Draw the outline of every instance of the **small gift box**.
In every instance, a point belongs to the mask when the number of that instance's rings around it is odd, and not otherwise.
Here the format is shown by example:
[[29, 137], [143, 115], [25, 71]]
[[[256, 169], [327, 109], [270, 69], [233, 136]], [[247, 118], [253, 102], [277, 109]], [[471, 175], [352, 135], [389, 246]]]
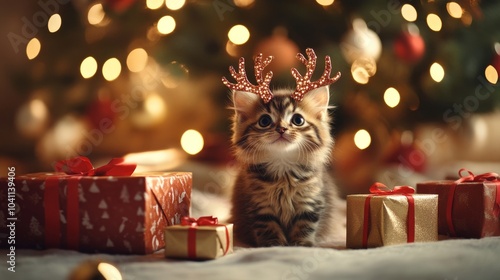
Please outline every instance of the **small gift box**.
[[395, 244], [434, 241], [438, 240], [437, 227], [437, 195], [418, 195], [414, 194], [414, 189], [408, 186], [396, 187], [392, 190], [380, 183], [376, 183], [370, 187], [370, 194], [347, 195], [347, 248], [369, 248]]
[[417, 184], [417, 192], [424, 194], [438, 194], [438, 230], [439, 234], [453, 237], [472, 238], [479, 238], [489, 236], [500, 236], [500, 181], [497, 173], [487, 173], [475, 176], [472, 172], [460, 168], [459, 173], [460, 178], [455, 181], [451, 180], [427, 182]]
[[233, 252], [233, 224], [219, 224], [217, 217], [208, 216], [197, 218], [183, 217], [181, 224], [167, 227], [165, 231], [165, 256], [175, 258], [202, 259], [214, 259], [228, 254]]
[[[163, 230], [166, 226], [180, 223], [180, 217], [189, 214], [192, 180], [191, 173], [180, 172], [132, 174], [135, 169], [135, 164], [125, 164], [122, 159], [115, 159], [106, 165], [95, 169], [87, 158], [79, 157], [70, 160], [57, 162], [56, 167], [57, 173], [38, 173], [19, 176], [13, 180], [15, 187], [15, 205], [12, 212], [8, 212], [7, 198], [7, 178], [0, 178], [0, 217], [14, 218], [16, 234], [15, 239], [15, 248], [33, 248], [37, 249], [60, 248], [92, 253], [144, 254], [151, 253], [164, 247]], [[0, 247], [8, 247], [7, 239], [0, 239]], [[0, 223], [1, 232], [7, 231], [6, 225]]]

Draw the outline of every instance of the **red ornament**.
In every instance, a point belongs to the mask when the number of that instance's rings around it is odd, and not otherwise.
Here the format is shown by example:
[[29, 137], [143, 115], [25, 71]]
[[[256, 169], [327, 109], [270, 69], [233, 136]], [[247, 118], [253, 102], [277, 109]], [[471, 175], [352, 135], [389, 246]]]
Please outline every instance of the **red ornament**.
[[296, 65], [297, 61], [296, 58], [296, 54], [300, 51], [296, 43], [291, 40], [284, 34], [282, 34], [286, 31], [279, 29], [271, 37], [266, 38], [259, 42], [255, 49], [255, 53], [262, 53], [266, 56], [274, 56], [273, 63], [269, 66], [269, 70], [278, 72], [281, 71], [289, 71], [290, 68]]
[[404, 62], [413, 63], [417, 62], [421, 59], [425, 52], [425, 43], [422, 37], [418, 34], [413, 34], [408, 32], [404, 32], [394, 41], [394, 49], [396, 56]]
[[118, 12], [122, 12], [129, 8], [136, 0], [105, 0], [105, 2], [109, 8], [110, 7], [113, 11]]
[[414, 145], [401, 145], [394, 153], [389, 156], [387, 161], [394, 164], [398, 164], [405, 167], [417, 172], [424, 172], [427, 166], [427, 156], [425, 152]]
[[115, 111], [113, 109], [112, 101], [108, 98], [99, 98], [91, 103], [87, 108], [86, 115], [89, 121], [94, 128], [99, 128], [105, 123], [109, 124], [114, 122], [116, 115]]
[[499, 54], [495, 54], [494, 58], [493, 56], [492, 66], [496, 69], [497, 73], [500, 73], [500, 56]]

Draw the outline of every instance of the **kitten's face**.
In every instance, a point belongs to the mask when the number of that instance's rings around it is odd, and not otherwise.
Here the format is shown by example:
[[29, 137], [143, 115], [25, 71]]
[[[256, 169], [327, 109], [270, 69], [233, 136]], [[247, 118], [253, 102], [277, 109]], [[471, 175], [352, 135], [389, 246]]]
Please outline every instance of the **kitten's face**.
[[235, 111], [233, 127], [233, 142], [239, 156], [243, 156], [248, 161], [258, 161], [276, 158], [287, 158], [297, 160], [309, 158], [316, 152], [328, 152], [331, 147], [332, 141], [329, 129], [329, 119], [327, 111], [329, 96], [328, 87], [323, 87], [312, 91], [305, 96], [303, 100], [299, 102], [290, 97], [292, 91], [286, 90], [275, 91], [273, 99], [266, 105], [256, 94], [243, 92], [234, 92], [233, 98]]

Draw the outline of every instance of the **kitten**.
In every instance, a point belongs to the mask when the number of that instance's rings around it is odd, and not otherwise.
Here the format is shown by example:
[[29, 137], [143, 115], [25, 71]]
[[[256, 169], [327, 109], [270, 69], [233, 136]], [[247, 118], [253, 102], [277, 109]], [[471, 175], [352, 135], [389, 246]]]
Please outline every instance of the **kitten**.
[[331, 62], [328, 56], [322, 78], [314, 83], [309, 81], [316, 64], [316, 57], [312, 49], [307, 49], [309, 62], [300, 54], [296, 55], [306, 66], [308, 71], [303, 77], [293, 68], [292, 73], [297, 80], [297, 90], [278, 90], [271, 92], [268, 87], [273, 73], [269, 73], [262, 79], [262, 70], [272, 60], [272, 56], [263, 61], [260, 54], [255, 60], [256, 77], [259, 86], [249, 84], [244, 68], [244, 60], [240, 58], [239, 73], [230, 68], [231, 73], [239, 84], [231, 84], [223, 77], [224, 84], [233, 89], [234, 116], [232, 129], [233, 133], [232, 141], [239, 170], [233, 191], [231, 215], [234, 226], [235, 240], [251, 246], [312, 246], [330, 241], [342, 228], [342, 219], [339, 214], [337, 190], [329, 173], [330, 156], [334, 141], [330, 133], [330, 118], [328, 113], [329, 97], [329, 85], [341, 77], [339, 72], [336, 77], [330, 78]]

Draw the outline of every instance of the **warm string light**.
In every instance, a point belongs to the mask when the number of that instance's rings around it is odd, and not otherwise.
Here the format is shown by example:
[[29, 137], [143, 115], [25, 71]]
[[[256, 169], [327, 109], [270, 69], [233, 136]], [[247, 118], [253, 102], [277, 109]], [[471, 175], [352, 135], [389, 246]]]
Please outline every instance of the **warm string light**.
[[167, 8], [171, 10], [177, 10], [181, 9], [184, 5], [185, 4], [185, 0], [166, 0], [165, 3]]
[[417, 17], [417, 12], [415, 8], [412, 5], [408, 4], [404, 4], [401, 9], [401, 13], [403, 18], [409, 22], [412, 22], [416, 21]]
[[88, 21], [91, 25], [99, 25], [104, 20], [105, 16], [105, 13], [102, 4], [99, 3], [94, 5], [89, 9], [87, 17]]
[[226, 44], [226, 51], [230, 56], [234, 57], [238, 57], [239, 55], [238, 50], [238, 46], [233, 43], [232, 42], [228, 40]]
[[122, 280], [122, 276], [119, 270], [114, 266], [108, 263], [102, 262], [98, 264], [97, 268], [104, 279]]
[[185, 131], [181, 137], [181, 146], [184, 151], [189, 154], [194, 155], [200, 152], [203, 148], [204, 144], [204, 140], [202, 135], [198, 131], [191, 129], [186, 131]]
[[458, 3], [454, 2], [450, 2], [446, 4], [446, 8], [450, 16], [457, 19], [461, 18], [463, 14], [463, 10], [461, 6]]
[[40, 52], [41, 48], [41, 44], [39, 40], [36, 38], [32, 38], [28, 43], [26, 47], [26, 54], [29, 60], [31, 60], [37, 57]]
[[430, 68], [430, 75], [433, 80], [439, 83], [440, 82], [442, 81], [445, 75], [445, 73], [444, 68], [438, 63], [436, 62], [432, 64]]
[[245, 43], [249, 40], [250, 36], [250, 33], [248, 29], [243, 25], [235, 25], [229, 30], [228, 35], [229, 40], [236, 45], [241, 45]]
[[143, 70], [146, 66], [148, 61], [148, 55], [146, 51], [142, 48], [136, 48], [129, 53], [126, 60], [127, 68], [128, 66], [129, 71], [134, 72], [139, 72]]
[[164, 16], [158, 21], [157, 25], [157, 29], [160, 34], [166, 35], [171, 33], [175, 30], [176, 24], [175, 19], [171, 16]]
[[492, 84], [496, 84], [498, 81], [498, 73], [496, 69], [492, 65], [488, 65], [485, 70], [485, 77], [489, 83], [490, 82]]
[[155, 10], [160, 8], [164, 4], [164, 0], [146, 0], [146, 6], [148, 9]]
[[364, 129], [361, 129], [357, 131], [354, 136], [354, 142], [357, 148], [358, 148], [361, 150], [363, 150], [369, 147], [371, 143], [371, 137], [369, 133], [369, 132]]
[[497, 55], [500, 55], [500, 44], [499, 42], [495, 42], [497, 43], [494, 43], [494, 49]]
[[83, 60], [80, 66], [80, 72], [83, 78], [87, 79], [93, 77], [97, 71], [97, 69], [98, 65], [96, 60], [91, 55]]
[[353, 78], [357, 83], [362, 84], [367, 84], [369, 81], [370, 77], [374, 76], [377, 70], [376, 64], [375, 60], [374, 60], [370, 58], [362, 57], [357, 59], [353, 62], [353, 63], [351, 67], [351, 73]]
[[246, 8], [252, 5], [255, 1], [256, 0], [235, 0], [233, 1], [236, 6], [242, 8]]
[[435, 14], [432, 13], [427, 16], [426, 21], [430, 29], [437, 32], [441, 30], [442, 26], [442, 22], [439, 16]]
[[103, 64], [102, 71], [103, 77], [108, 81], [112, 81], [116, 79], [120, 75], [121, 71], [121, 64], [117, 58], [110, 58]]
[[50, 33], [54, 33], [58, 31], [60, 28], [62, 24], [62, 19], [60, 15], [58, 14], [53, 14], [49, 19], [47, 25], [48, 30]]
[[391, 107], [389, 108], [393, 108], [395, 107], [399, 104], [400, 100], [400, 95], [398, 91], [394, 88], [392, 87], [390, 87], [385, 91], [384, 96], [384, 100], [387, 106]]
[[334, 0], [316, 0], [317, 3], [323, 6], [329, 6], [333, 4], [334, 2]]

